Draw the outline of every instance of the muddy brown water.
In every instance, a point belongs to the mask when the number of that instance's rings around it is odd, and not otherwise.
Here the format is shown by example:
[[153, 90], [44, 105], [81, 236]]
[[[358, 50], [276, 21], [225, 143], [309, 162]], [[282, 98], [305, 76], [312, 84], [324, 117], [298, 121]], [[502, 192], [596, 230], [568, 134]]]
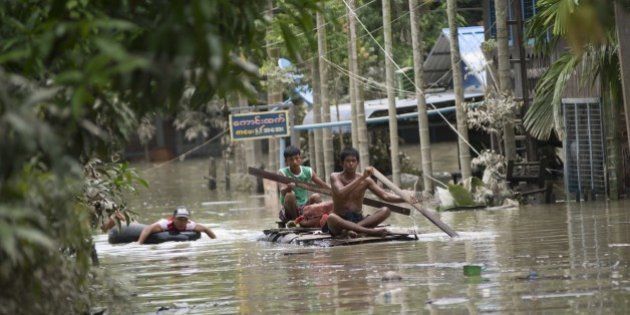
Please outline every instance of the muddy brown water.
[[[131, 208], [139, 214], [139, 220], [145, 224], [167, 216], [175, 206], [184, 205], [191, 209], [195, 221], [210, 226], [219, 237], [215, 241], [203, 236], [200, 241], [141, 246], [136, 244], [109, 245], [105, 235], [96, 235], [97, 250], [102, 264], [127, 290], [135, 313], [155, 313], [161, 307], [171, 308], [164, 313], [206, 314], [211, 313], [417, 313], [504, 313], [527, 312], [566, 313], [606, 312], [627, 313], [630, 309], [630, 201], [600, 202], [526, 206], [514, 210], [453, 212], [440, 214], [442, 219], [460, 233], [461, 237], [452, 239], [434, 227], [418, 213], [411, 218], [393, 214], [388, 223], [398, 227], [417, 227], [419, 241], [359, 245], [347, 247], [323, 248], [273, 244], [257, 241], [264, 229], [274, 227], [278, 209], [266, 206], [263, 196], [240, 193], [225, 193], [220, 182], [218, 191], [208, 192], [203, 175], [207, 173], [207, 163], [201, 160], [180, 162], [142, 173], [152, 186], [128, 198]], [[474, 264], [484, 266], [480, 277], [466, 277], [463, 273], [463, 265]], [[393, 271], [402, 278], [388, 282], [382, 278]], [[140, 164], [140, 170], [149, 168]]]

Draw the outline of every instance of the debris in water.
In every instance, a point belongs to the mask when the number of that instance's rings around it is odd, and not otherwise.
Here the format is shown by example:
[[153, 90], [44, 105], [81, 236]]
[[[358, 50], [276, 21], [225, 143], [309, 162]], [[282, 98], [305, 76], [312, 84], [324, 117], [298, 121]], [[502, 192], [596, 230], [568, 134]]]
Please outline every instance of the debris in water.
[[463, 266], [463, 271], [464, 275], [469, 276], [480, 276], [482, 267], [478, 265], [467, 265]]
[[267, 208], [263, 207], [250, 207], [248, 208], [230, 208], [229, 211], [257, 211], [264, 210]]
[[201, 202], [201, 206], [219, 205], [238, 204], [244, 203], [242, 202], [244, 201], [236, 200], [228, 200], [224, 201], [213, 201]]
[[468, 302], [468, 298], [440, 298], [442, 299], [433, 300], [429, 300], [425, 303], [428, 304], [439, 306], [455, 304], [458, 304]]
[[532, 300], [548, 298], [558, 298], [571, 297], [592, 296], [596, 293], [593, 292], [569, 292], [565, 293], [552, 293], [548, 294], [530, 295], [525, 295], [521, 297], [523, 299]]
[[384, 281], [400, 281], [402, 280], [402, 276], [401, 276], [397, 273], [393, 271], [387, 271], [384, 275], [381, 280]]

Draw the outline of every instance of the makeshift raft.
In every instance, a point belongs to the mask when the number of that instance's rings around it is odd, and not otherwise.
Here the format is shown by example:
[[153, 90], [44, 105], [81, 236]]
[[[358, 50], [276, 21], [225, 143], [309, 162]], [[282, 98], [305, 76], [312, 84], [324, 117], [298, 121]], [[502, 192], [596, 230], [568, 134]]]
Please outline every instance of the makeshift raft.
[[277, 229], [263, 230], [264, 236], [258, 240], [284, 244], [291, 244], [307, 246], [312, 246], [329, 247], [355, 245], [359, 244], [398, 241], [411, 241], [418, 240], [417, 234], [412, 230], [408, 229], [388, 228], [386, 229], [392, 233], [384, 237], [363, 236], [355, 238], [335, 238], [327, 233], [322, 233], [320, 228], [281, 228]]

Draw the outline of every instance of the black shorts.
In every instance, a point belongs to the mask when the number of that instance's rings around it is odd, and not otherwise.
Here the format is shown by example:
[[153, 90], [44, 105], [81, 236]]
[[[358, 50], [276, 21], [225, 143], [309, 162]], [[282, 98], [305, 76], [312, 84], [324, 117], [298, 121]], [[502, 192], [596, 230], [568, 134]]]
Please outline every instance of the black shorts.
[[[344, 214], [345, 215], [340, 215], [341, 218], [345, 220], [350, 221], [354, 223], [357, 223], [361, 221], [365, 218], [362, 213], [352, 212], [353, 211], [349, 211]], [[327, 222], [324, 224], [322, 228], [322, 232], [326, 233], [330, 233]]]

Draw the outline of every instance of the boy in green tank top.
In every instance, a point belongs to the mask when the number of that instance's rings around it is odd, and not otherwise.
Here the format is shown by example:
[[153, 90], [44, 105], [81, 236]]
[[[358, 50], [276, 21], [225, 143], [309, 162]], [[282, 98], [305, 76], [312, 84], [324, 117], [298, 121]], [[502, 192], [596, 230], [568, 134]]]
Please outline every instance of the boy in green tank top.
[[[309, 197], [307, 190], [298, 187], [293, 183], [285, 185], [281, 184], [280, 191], [281, 194], [280, 199], [282, 207], [280, 211], [279, 217], [282, 222], [286, 222], [291, 220], [295, 220], [298, 216], [302, 215], [303, 208], [307, 205], [323, 202], [319, 194], [313, 194]], [[281, 175], [289, 177], [308, 183], [313, 183], [322, 188], [330, 189], [329, 185], [318, 177], [316, 173], [310, 167], [301, 165], [302, 161], [300, 149], [294, 146], [290, 146], [285, 149], [284, 153], [285, 163], [288, 166], [278, 170]]]

